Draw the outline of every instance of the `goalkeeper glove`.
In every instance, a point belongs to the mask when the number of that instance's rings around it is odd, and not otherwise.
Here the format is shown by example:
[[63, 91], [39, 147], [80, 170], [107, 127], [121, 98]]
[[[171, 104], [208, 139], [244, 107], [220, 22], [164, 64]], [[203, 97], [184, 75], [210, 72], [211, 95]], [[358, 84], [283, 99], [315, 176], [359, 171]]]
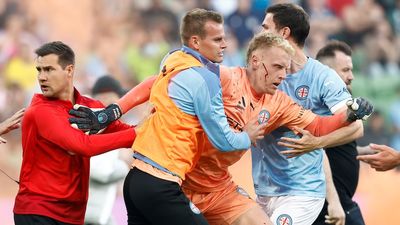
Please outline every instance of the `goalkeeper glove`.
[[76, 117], [68, 118], [71, 125], [89, 134], [96, 134], [102, 132], [108, 125], [114, 121], [119, 119], [122, 115], [122, 112], [118, 104], [111, 104], [103, 109], [97, 110], [89, 108], [88, 107], [76, 104], [74, 106], [68, 113]]
[[353, 122], [360, 119], [364, 120], [364, 121], [368, 119], [368, 118], [373, 112], [373, 105], [365, 99], [361, 98], [354, 98], [356, 99], [351, 99], [346, 102], [347, 108], [348, 106], [347, 113], [347, 121], [352, 122]]

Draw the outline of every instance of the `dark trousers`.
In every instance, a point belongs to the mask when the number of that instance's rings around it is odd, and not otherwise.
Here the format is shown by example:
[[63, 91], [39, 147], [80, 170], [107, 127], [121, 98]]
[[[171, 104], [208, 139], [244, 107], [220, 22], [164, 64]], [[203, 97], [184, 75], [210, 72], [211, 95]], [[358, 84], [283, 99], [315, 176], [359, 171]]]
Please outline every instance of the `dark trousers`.
[[160, 179], [144, 172], [136, 168], [131, 169], [126, 178], [124, 183], [123, 192], [128, 215], [128, 225], [180, 225], [208, 225], [208, 223], [204, 217], [200, 212], [189, 200], [184, 194], [178, 183]]
[[[349, 207], [344, 208], [344, 209], [346, 216], [346, 220], [345, 225], [365, 225], [365, 223], [363, 219], [361, 211], [357, 203], [353, 202], [353, 204]], [[329, 225], [325, 223], [325, 215], [327, 215], [328, 214], [327, 209], [327, 203], [326, 200], [323, 208], [315, 222], [314, 221], [313, 225]]]
[[45, 216], [29, 214], [14, 214], [14, 221], [15, 225], [71, 225], [73, 224], [65, 223], [61, 222], [51, 218]]

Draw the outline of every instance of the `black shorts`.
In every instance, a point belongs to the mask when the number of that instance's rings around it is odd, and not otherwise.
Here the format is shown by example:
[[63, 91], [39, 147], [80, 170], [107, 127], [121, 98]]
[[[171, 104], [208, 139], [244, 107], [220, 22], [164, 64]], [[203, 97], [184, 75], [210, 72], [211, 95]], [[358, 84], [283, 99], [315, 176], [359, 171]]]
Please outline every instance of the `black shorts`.
[[184, 194], [178, 183], [157, 178], [136, 168], [131, 169], [126, 178], [124, 183], [123, 192], [128, 215], [128, 225], [147, 225], [151, 224], [158, 225], [208, 225], [208, 223], [204, 217], [197, 208], [189, 200]]
[[49, 217], [39, 215], [27, 214], [14, 214], [14, 221], [15, 225], [72, 225], [74, 224], [65, 223], [58, 221]]

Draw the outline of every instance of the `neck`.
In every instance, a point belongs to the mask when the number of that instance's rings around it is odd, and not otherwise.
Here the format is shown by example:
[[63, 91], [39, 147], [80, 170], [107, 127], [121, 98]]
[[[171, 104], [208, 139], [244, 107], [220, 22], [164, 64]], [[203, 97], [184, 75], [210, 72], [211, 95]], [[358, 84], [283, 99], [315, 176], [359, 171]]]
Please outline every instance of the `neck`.
[[295, 50], [295, 53], [293, 57], [292, 57], [290, 69], [290, 74], [296, 73], [296, 72], [300, 71], [304, 67], [307, 62], [307, 57], [304, 52], [304, 50], [293, 43], [291, 43]]
[[67, 91], [66, 91], [60, 96], [60, 100], [69, 101], [74, 105], [75, 104], [74, 91], [74, 87], [72, 86], [68, 88]]

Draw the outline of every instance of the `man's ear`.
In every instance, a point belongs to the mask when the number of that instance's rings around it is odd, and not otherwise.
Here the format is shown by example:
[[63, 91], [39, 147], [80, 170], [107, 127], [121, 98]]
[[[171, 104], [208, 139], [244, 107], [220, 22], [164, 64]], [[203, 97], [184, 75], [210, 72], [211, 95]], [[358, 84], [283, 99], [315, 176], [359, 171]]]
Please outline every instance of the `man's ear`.
[[191, 36], [189, 40], [189, 45], [188, 47], [195, 49], [197, 51], [198, 51], [200, 47], [199, 44], [200, 46], [199, 42], [200, 40], [199, 36], [195, 35], [196, 36]]
[[284, 39], [288, 39], [290, 37], [291, 31], [289, 27], [286, 27], [282, 28], [280, 32], [281, 32], [281, 34]]
[[74, 72], [74, 68], [75, 68], [73, 64], [69, 64], [71, 65], [67, 65], [65, 69], [67, 71], [68, 75], [68, 76], [72, 77], [72, 76]]
[[252, 54], [251, 58], [249, 63], [250, 63], [253, 68], [258, 68], [259, 64], [260, 66], [260, 61], [259, 57], [254, 54]]

